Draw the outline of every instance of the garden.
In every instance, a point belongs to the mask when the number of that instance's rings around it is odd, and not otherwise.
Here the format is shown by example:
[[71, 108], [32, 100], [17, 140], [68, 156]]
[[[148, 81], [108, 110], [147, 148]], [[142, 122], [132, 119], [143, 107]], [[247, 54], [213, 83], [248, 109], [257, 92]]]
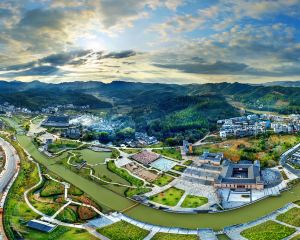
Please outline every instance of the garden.
[[68, 149], [73, 149], [77, 148], [81, 145], [83, 145], [79, 142], [70, 140], [65, 140], [59, 139], [48, 145], [48, 151], [51, 153], [57, 153], [63, 150]]
[[241, 235], [246, 238], [250, 240], [280, 240], [287, 237], [291, 235], [296, 231], [295, 229], [278, 223], [270, 220], [263, 223], [245, 230], [241, 232]]
[[278, 215], [276, 219], [282, 222], [298, 227], [300, 227], [300, 209], [296, 207], [295, 207], [282, 214]]
[[185, 172], [184, 171], [187, 167], [179, 165], [175, 165], [172, 169], [173, 170], [181, 172]]
[[190, 195], [187, 195], [182, 204], [181, 203], [181, 207], [186, 208], [196, 208], [208, 203], [208, 199], [206, 197]]
[[178, 234], [164, 233], [156, 233], [151, 240], [197, 240], [199, 239], [197, 235]]
[[167, 174], [163, 174], [152, 182], [154, 184], [161, 187], [166, 185], [173, 181], [174, 179], [175, 178]]
[[185, 191], [174, 187], [172, 187], [168, 189], [155, 195], [149, 197], [149, 201], [150, 200], [157, 203], [168, 206], [176, 206], [179, 201], [183, 195]]
[[145, 238], [149, 233], [149, 231], [140, 228], [127, 222], [123, 221], [120, 221], [105, 227], [96, 230], [98, 232], [104, 236], [108, 237], [109, 239], [116, 240], [125, 240], [123, 239], [130, 240], [141, 240]]

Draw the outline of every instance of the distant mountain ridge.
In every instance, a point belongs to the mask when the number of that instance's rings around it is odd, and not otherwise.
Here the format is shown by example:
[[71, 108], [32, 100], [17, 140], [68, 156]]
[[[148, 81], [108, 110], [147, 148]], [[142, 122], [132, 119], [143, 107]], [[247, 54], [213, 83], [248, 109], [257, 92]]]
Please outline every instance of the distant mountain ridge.
[[190, 84], [184, 85], [153, 83], [141, 83], [117, 81], [111, 83], [93, 82], [68, 82], [56, 84], [50, 84], [37, 81], [27, 83], [21, 82], [8, 82], [0, 81], [0, 103], [7, 101], [17, 106], [26, 107], [33, 110], [39, 110], [43, 107], [60, 104], [89, 105], [93, 108], [107, 108], [110, 113], [116, 113], [118, 107], [125, 106], [129, 109], [125, 114], [134, 120], [137, 130], [144, 131], [161, 139], [173, 138], [178, 143], [184, 139], [195, 141], [203, 136], [209, 131], [215, 130], [218, 119], [240, 116], [239, 109], [233, 106], [234, 101], [242, 104], [245, 108], [272, 111], [288, 114], [295, 113], [300, 113], [300, 88], [296, 87], [268, 86], [237, 83], [222, 83]]
[[300, 80], [298, 81], [285, 81], [269, 82], [263, 84], [263, 85], [268, 86], [275, 86], [290, 87], [300, 87]]

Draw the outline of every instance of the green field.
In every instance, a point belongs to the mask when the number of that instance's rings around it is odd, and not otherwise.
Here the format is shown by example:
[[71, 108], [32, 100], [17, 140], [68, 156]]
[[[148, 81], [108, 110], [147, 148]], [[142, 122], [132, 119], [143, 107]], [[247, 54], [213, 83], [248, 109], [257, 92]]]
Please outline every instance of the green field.
[[120, 221], [105, 227], [96, 230], [99, 232], [99, 233], [107, 237], [112, 240], [141, 240], [145, 238], [149, 233], [148, 231], [140, 228], [127, 222], [123, 221]]
[[123, 148], [120, 150], [128, 154], [135, 154], [141, 151], [141, 149], [133, 148]]
[[89, 149], [84, 149], [82, 150], [77, 150], [73, 152], [80, 155], [81, 155], [82, 159], [86, 161], [88, 162], [86, 163], [92, 164], [92, 165], [100, 163], [104, 163], [106, 158], [110, 158], [111, 154], [111, 152], [96, 152]]
[[278, 215], [276, 219], [282, 222], [298, 227], [300, 227], [300, 209], [295, 207], [282, 214]]
[[177, 234], [165, 233], [156, 233], [151, 240], [199, 240], [198, 236], [196, 235]]
[[48, 145], [48, 151], [51, 153], [57, 153], [63, 150], [68, 149], [73, 149], [78, 147], [82, 144], [81, 143], [76, 141], [66, 140], [59, 139], [54, 142]]
[[180, 150], [176, 148], [164, 148], [160, 149], [153, 149], [153, 153], [154, 152], [167, 157], [178, 160], [182, 160], [182, 158]]
[[184, 193], [184, 191], [180, 189], [174, 188], [176, 187], [172, 187], [168, 189], [155, 195], [150, 197], [149, 199], [154, 202], [168, 206], [176, 206], [179, 201], [183, 195]]
[[189, 195], [187, 195], [182, 204], [181, 207], [186, 208], [196, 208], [201, 206], [207, 203], [208, 203], [208, 199], [205, 197]]
[[296, 231], [294, 228], [291, 228], [273, 221], [268, 221], [253, 227], [245, 230], [241, 232], [241, 235], [246, 238], [250, 240], [280, 240], [291, 235], [292, 234]]
[[154, 184], [161, 187], [162, 186], [164, 186], [168, 184], [174, 180], [174, 177], [171, 176], [166, 174], [163, 174], [152, 182]]

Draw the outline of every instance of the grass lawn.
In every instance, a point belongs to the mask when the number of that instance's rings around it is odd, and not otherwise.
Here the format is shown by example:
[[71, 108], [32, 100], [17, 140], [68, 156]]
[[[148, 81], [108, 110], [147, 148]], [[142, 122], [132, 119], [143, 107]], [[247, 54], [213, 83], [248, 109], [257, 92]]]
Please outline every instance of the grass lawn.
[[174, 180], [174, 177], [170, 176], [166, 174], [164, 174], [159, 177], [160, 178], [155, 179], [152, 183], [158, 186], [164, 186], [166, 185]]
[[149, 199], [154, 202], [168, 206], [176, 206], [179, 201], [183, 195], [185, 191], [174, 187], [172, 187], [168, 189], [155, 195], [150, 197]]
[[290, 239], [291, 240], [300, 240], [300, 234], [297, 235]]
[[196, 208], [201, 206], [207, 203], [208, 203], [208, 199], [205, 197], [191, 195], [187, 195], [182, 204], [181, 207], [186, 208]]
[[156, 233], [151, 240], [197, 240], [199, 239], [197, 235], [191, 235], [179, 234], [163, 233]]
[[282, 222], [298, 227], [300, 226], [300, 209], [298, 208], [293, 208], [282, 214], [278, 215], [276, 219]]
[[268, 221], [253, 227], [245, 230], [241, 232], [241, 235], [246, 238], [250, 240], [280, 240], [292, 234], [296, 231], [294, 228], [291, 228], [273, 221]]
[[192, 164], [193, 162], [193, 160], [188, 160], [183, 163], [183, 164], [188, 166]]
[[153, 152], [157, 153], [162, 155], [173, 159], [182, 160], [182, 158], [180, 150], [176, 148], [165, 148], [161, 149], [153, 149]]
[[128, 154], [135, 154], [140, 152], [141, 150], [142, 149], [132, 148], [123, 148], [120, 150]]
[[113, 224], [96, 230], [99, 232], [99, 233], [111, 239], [112, 240], [141, 240], [145, 238], [149, 233], [149, 231], [140, 228], [127, 222], [123, 221], [119, 221], [119, 222]]
[[182, 172], [188, 167], [181, 166], [179, 165], [175, 165], [172, 169], [176, 171]]
[[81, 155], [81, 158], [86, 161], [87, 161], [87, 163], [91, 164], [104, 163], [106, 158], [110, 158], [111, 154], [111, 152], [99, 152], [93, 151], [89, 149], [82, 149], [84, 150], [74, 151], [74, 153]]
[[90, 234], [85, 230], [72, 228], [59, 226], [50, 233], [43, 233], [39, 231], [32, 230], [28, 228], [25, 230], [29, 233], [25, 234], [24, 233], [25, 239], [26, 240], [42, 240], [49, 239], [64, 240], [68, 239], [77, 240], [85, 239], [86, 240], [94, 240], [98, 239]]
[[45, 184], [40, 193], [40, 196], [43, 197], [55, 196], [56, 195], [64, 194], [64, 185], [60, 183], [51, 180], [47, 180]]

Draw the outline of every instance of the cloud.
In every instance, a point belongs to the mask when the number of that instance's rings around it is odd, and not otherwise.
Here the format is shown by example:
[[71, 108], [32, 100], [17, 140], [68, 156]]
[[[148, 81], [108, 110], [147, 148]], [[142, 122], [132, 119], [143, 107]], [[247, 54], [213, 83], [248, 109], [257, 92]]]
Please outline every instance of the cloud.
[[176, 69], [187, 73], [208, 74], [213, 74], [211, 75], [218, 74], [240, 74], [248, 67], [246, 64], [240, 63], [228, 62], [216, 61], [218, 62], [210, 63], [196, 63], [176, 64], [171, 64], [167, 65], [161, 64], [155, 64], [155, 66], [166, 68]]
[[126, 58], [136, 55], [136, 52], [132, 50], [128, 50], [126, 51], [116, 52], [112, 52], [102, 56], [102, 58]]

